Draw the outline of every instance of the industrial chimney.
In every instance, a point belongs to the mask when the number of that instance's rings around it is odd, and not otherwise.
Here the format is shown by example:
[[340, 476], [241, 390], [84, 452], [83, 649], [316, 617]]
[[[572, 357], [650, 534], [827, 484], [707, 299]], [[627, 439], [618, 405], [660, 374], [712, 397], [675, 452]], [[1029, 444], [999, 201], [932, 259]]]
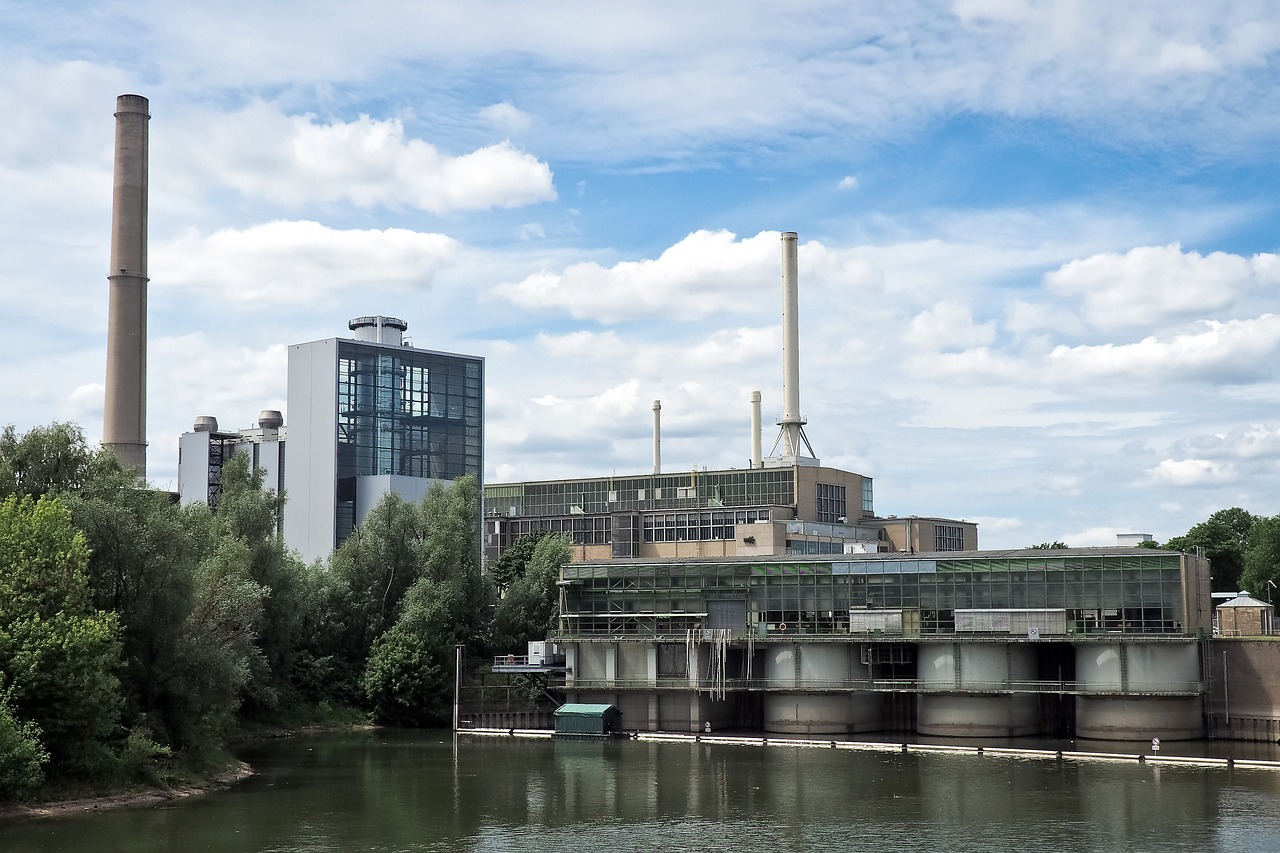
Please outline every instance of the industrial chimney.
[[[800, 414], [798, 293], [798, 235], [794, 232], [785, 232], [781, 235], [782, 253], [782, 280], [783, 388], [784, 410], [779, 422], [780, 431], [774, 446], [774, 452], [781, 444], [782, 452], [781, 457], [788, 464], [818, 464], [803, 428], [806, 422]], [[801, 455], [802, 447], [808, 452], [807, 457]]]
[[149, 103], [146, 97], [127, 93], [117, 97], [109, 283], [109, 306], [103, 434], [103, 446], [113, 450], [122, 467], [135, 473], [139, 480], [146, 480], [147, 255], [148, 205], [148, 139]]
[[661, 427], [660, 420], [661, 404], [660, 400], [654, 400], [652, 405], [653, 417], [653, 474], [661, 474]]
[[762, 467], [762, 422], [761, 403], [762, 399], [760, 391], [756, 390], [751, 393], [751, 469], [758, 469]]

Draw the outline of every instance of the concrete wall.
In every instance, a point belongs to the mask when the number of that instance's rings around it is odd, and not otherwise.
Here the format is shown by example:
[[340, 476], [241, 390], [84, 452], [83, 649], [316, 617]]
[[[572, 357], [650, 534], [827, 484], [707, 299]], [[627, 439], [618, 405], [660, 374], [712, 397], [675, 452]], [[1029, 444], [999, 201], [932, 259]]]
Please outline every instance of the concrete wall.
[[284, 513], [284, 537], [287, 545], [298, 550], [305, 561], [327, 558], [335, 545], [336, 432], [337, 338], [288, 347], [288, 461], [285, 467], [285, 486], [288, 498]]
[[1280, 738], [1280, 639], [1238, 639], [1218, 638], [1207, 645], [1206, 673], [1209, 683], [1206, 712], [1208, 735], [1215, 738], [1273, 742]]

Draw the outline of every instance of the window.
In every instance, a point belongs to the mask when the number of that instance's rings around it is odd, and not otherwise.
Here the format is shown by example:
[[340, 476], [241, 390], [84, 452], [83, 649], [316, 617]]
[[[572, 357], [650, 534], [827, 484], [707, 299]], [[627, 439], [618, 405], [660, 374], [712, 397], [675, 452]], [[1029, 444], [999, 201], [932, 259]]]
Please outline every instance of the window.
[[935, 524], [935, 551], [965, 551], [963, 528], [955, 525]]
[[847, 522], [846, 499], [846, 486], [840, 485], [817, 483], [816, 521], [823, 523], [843, 523]]

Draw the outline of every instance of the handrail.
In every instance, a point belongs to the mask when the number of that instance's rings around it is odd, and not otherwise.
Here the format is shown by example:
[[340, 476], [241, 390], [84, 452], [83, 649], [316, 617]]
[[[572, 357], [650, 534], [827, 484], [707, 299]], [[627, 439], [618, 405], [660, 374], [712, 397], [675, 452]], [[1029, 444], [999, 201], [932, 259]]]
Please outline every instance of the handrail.
[[584, 678], [574, 676], [570, 682], [573, 690], [660, 690], [800, 692], [869, 692], [1051, 694], [1101, 696], [1181, 696], [1200, 695], [1205, 691], [1203, 682], [1182, 681], [1132, 684], [1125, 688], [1120, 686], [1060, 681], [1027, 681], [1023, 680], [977, 681], [965, 680], [958, 684], [943, 682], [929, 682], [918, 679], [808, 679], [795, 683], [788, 679], [745, 678], [717, 680], [703, 678], [665, 677], [654, 679], [620, 679]]

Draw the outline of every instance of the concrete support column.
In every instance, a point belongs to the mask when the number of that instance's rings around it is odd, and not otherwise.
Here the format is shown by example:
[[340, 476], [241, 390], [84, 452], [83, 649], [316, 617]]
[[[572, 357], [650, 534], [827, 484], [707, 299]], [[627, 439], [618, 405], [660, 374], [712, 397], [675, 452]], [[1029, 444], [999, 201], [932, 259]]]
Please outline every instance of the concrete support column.
[[608, 683], [612, 685], [617, 681], [617, 668], [618, 647], [616, 643], [610, 643], [605, 648], [605, 678]]
[[657, 683], [657, 658], [658, 656], [656, 643], [649, 643], [646, 647], [646, 674], [647, 682], [650, 687], [656, 687]]

